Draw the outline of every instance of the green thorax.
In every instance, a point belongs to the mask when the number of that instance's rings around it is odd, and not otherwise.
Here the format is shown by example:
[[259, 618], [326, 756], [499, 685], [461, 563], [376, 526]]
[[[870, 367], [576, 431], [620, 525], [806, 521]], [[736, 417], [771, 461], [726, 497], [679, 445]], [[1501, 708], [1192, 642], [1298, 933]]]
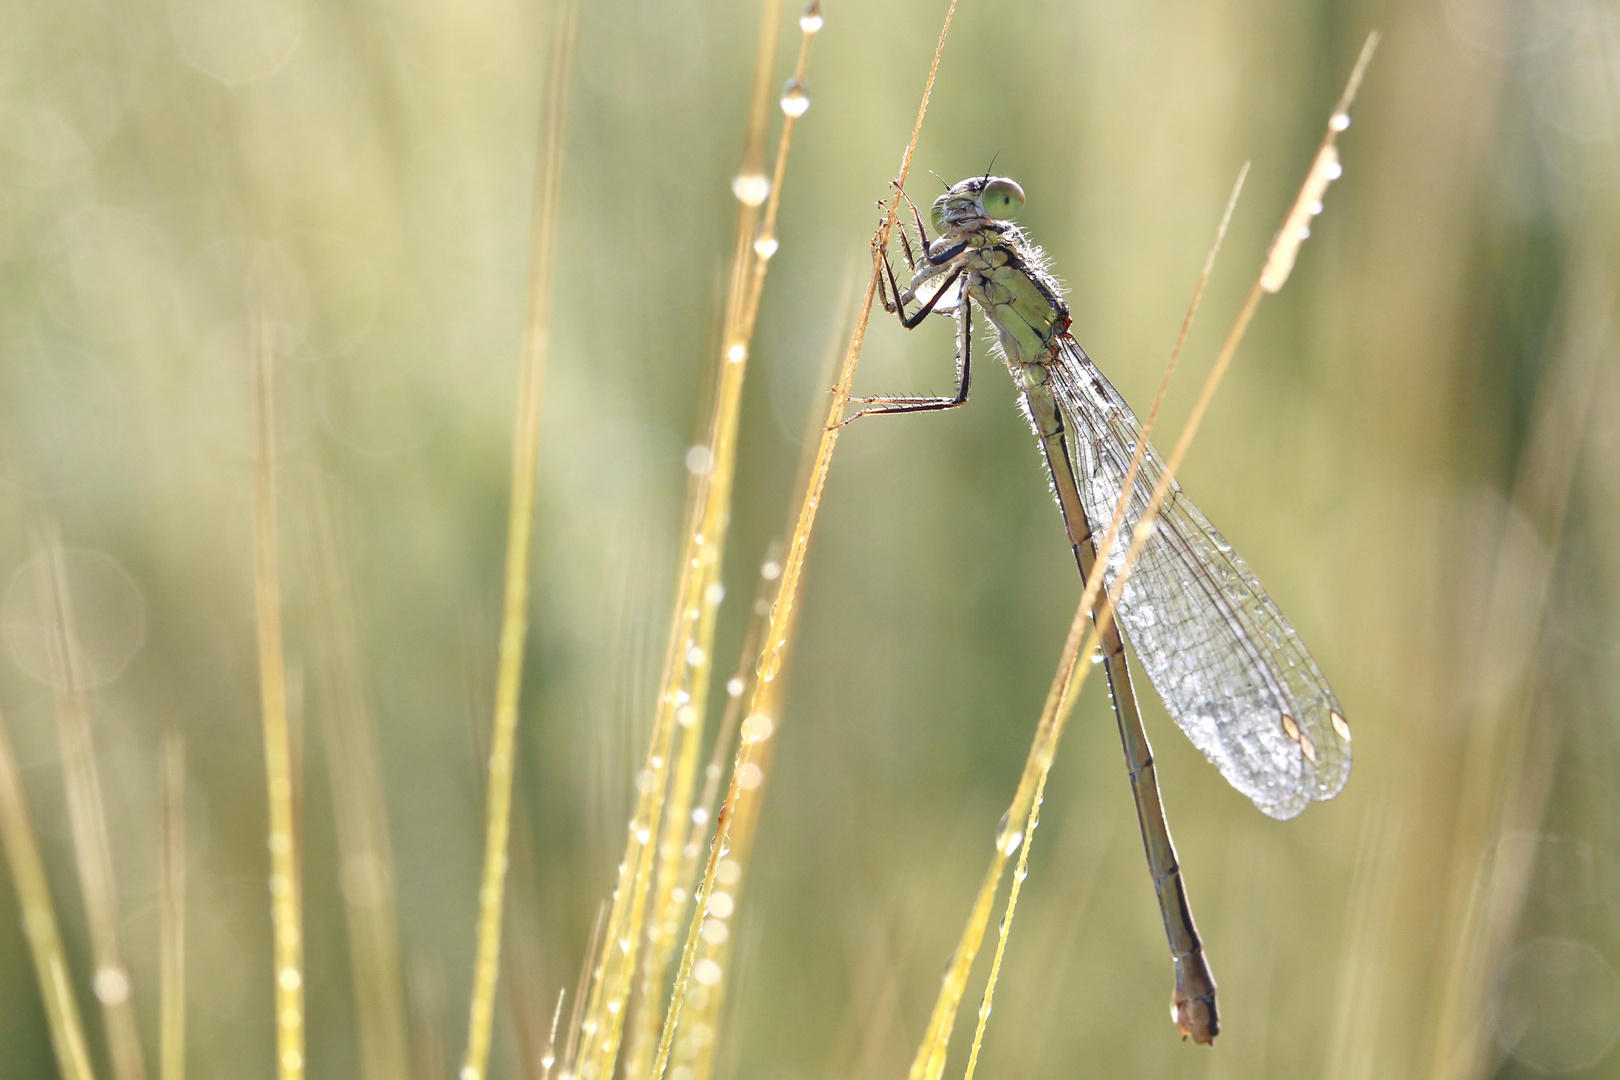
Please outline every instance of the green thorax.
[[994, 324], [1010, 365], [1044, 364], [1054, 338], [1069, 329], [1069, 312], [1055, 279], [1044, 269], [1044, 257], [1040, 249], [1027, 242], [1016, 227], [1006, 223], [996, 222], [963, 237], [969, 245], [963, 256], [965, 292]]

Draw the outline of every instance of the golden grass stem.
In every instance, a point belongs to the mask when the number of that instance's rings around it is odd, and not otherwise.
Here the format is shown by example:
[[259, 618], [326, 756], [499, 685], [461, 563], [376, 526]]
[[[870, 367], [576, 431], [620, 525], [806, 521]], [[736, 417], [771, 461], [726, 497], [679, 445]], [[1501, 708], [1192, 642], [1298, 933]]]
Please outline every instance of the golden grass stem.
[[566, 996], [566, 987], [559, 991], [545, 1051], [540, 1062], [542, 1067], [541, 1080], [550, 1080], [551, 1071], [557, 1059], [556, 1052], [556, 1037], [563, 1006]]
[[319, 476], [313, 482], [304, 558], [316, 587], [316, 616], [311, 625], [317, 672], [327, 710], [322, 727], [338, 842], [343, 901], [347, 925], [363, 1080], [392, 1080], [407, 1073], [409, 1056], [406, 1033], [406, 1010], [395, 898], [395, 878], [374, 713], [363, 670], [361, 636], [348, 560], [334, 500]]
[[[694, 812], [687, 849], [683, 853], [682, 884], [696, 892], [694, 875], [718, 792], [726, 758], [734, 755], [735, 740], [747, 705], [753, 709], [748, 737], [759, 740], [762, 724], [773, 724], [780, 711], [785, 681], [779, 673], [769, 694], [756, 697], [758, 658], [782, 579], [781, 542], [773, 541], [760, 568], [750, 623], [743, 642], [736, 671], [727, 688], [729, 698], [716, 739], [701, 802], [701, 814]], [[730, 819], [728, 850], [717, 872], [717, 883], [726, 889], [723, 912], [712, 902], [706, 904], [693, 972], [725, 972], [735, 939], [730, 919], [741, 891], [762, 799], [754, 798], [743, 805], [752, 809]], [[676, 1024], [694, 1037], [678, 1040], [671, 1052], [672, 1070], [685, 1067], [685, 1080], [707, 1080], [714, 1067], [729, 979], [702, 986], [686, 998]], [[791, 507], [807, 487], [814, 462], [812, 451], [824, 426], [824, 417], [818, 412], [810, 418]], [[848, 275], [835, 310], [852, 310], [857, 276]], [[844, 339], [841, 326], [830, 344], [828, 368], [836, 361]], [[766, 753], [753, 762], [762, 785], [769, 765], [768, 744]], [[794, 522], [790, 519], [783, 531], [788, 534]]]
[[1501, 841], [1516, 830], [1539, 831], [1555, 763], [1558, 727], [1532, 739], [1534, 678], [1516, 663], [1517, 655], [1535, 651], [1545, 631], [1548, 603], [1579, 457], [1603, 360], [1613, 354], [1610, 330], [1615, 310], [1616, 268], [1604, 257], [1584, 270], [1582, 287], [1571, 306], [1562, 354], [1537, 393], [1511, 496], [1512, 510], [1535, 530], [1534, 538], [1518, 530], [1505, 531], [1493, 571], [1487, 603], [1486, 634], [1475, 662], [1483, 704], [1471, 719], [1463, 755], [1462, 786], [1452, 815], [1452, 855], [1445, 912], [1445, 965], [1432, 1051], [1431, 1075], [1440, 1080], [1487, 1075], [1491, 1035], [1485, 1018], [1492, 981], [1510, 943], [1532, 866], [1502, 857]]
[[[691, 648], [703, 662], [690, 665], [682, 688], [689, 695], [692, 721], [685, 725], [680, 758], [666, 801], [664, 836], [660, 843], [661, 862], [654, 892], [656, 908], [649, 925], [641, 988], [642, 999], [625, 1073], [628, 1080], [642, 1080], [650, 1066], [660, 1026], [663, 992], [696, 860], [680, 840], [690, 821], [712, 663], [711, 656], [718, 604], [707, 601], [721, 577], [724, 534], [729, 519], [731, 482], [734, 474], [736, 421], [739, 414], [743, 367], [732, 351], [749, 347], [769, 265], [778, 248], [775, 232], [787, 162], [797, 121], [804, 112], [785, 110], [763, 213], [757, 227], [740, 217], [737, 254], [746, 286], [727, 303], [736, 324], [727, 328], [721, 382], [727, 393], [716, 400], [726, 409], [725, 423], [715, 423], [710, 460], [715, 463], [716, 476], [703, 494], [702, 535], [713, 538], [699, 564], [702, 611]], [[803, 90], [812, 42], [821, 25], [819, 0], [811, 0], [800, 20], [801, 36], [793, 74], [788, 85]], [[768, 94], [770, 81], [756, 79], [755, 95]], [[767, 53], [762, 49], [758, 71], [766, 70]], [[771, 25], [780, 25], [779, 7], [770, 16]], [[727, 715], [733, 715], [738, 701], [728, 701]], [[755, 97], [755, 116], [763, 99]]]
[[549, 343], [553, 264], [562, 193], [563, 150], [578, 13], [578, 0], [559, 0], [555, 13], [541, 125], [533, 219], [528, 316], [525, 329], [514, 432], [504, 588], [486, 802], [486, 827], [473, 984], [469, 1006], [468, 1039], [461, 1080], [481, 1080], [486, 1075], [499, 970], [516, 736], [528, 624], [529, 570], [537, 464], [542, 380]]
[[[694, 470], [669, 643], [637, 808], [633, 817], [585, 1025], [579, 1074], [605, 1077], [613, 1069], [643, 937], [639, 1009], [624, 1074], [638, 1080], [647, 1074], [674, 938], [671, 931], [685, 902], [681, 840], [692, 803], [709, 683], [726, 532], [730, 517], [742, 386], [762, 288], [770, 259], [775, 253], [774, 223], [797, 115], [786, 110], [771, 178], [763, 174], [764, 150], [781, 16], [781, 0], [765, 0], [742, 167], [733, 186], [739, 205], [719, 367], [703, 466]], [[819, 25], [801, 21], [802, 36], [794, 78], [802, 86], [811, 40]], [[678, 739], [681, 753], [671, 776], [670, 761]]]
[[253, 522], [259, 677], [269, 812], [268, 846], [271, 856], [271, 908], [274, 943], [275, 1020], [277, 1036], [277, 1072], [281, 1080], [299, 1080], [304, 1074], [304, 1024], [301, 899], [293, 758], [288, 719], [279, 576], [279, 550], [276, 497], [274, 373], [274, 339], [269, 319], [255, 318], [252, 359], [255, 497]]
[[[905, 184], [957, 0], [950, 0], [913, 129], [895, 182], [896, 191], [872, 244], [873, 269], [865, 288], [789, 546], [776, 603], [772, 606], [754, 688], [725, 799], [718, 816], [701, 886], [693, 893], [696, 902], [666, 1013], [651, 1078], [662, 1080], [668, 1066], [676, 1030], [694, 968], [706, 906], [714, 892], [719, 863], [728, 850], [732, 821], [750, 819], [762, 788], [768, 743], [780, 717], [761, 709], [774, 701], [777, 688], [771, 685], [781, 674], [794, 623], [794, 604], [808, 546], [878, 286], [879, 256], [893, 229]], [[752, 735], [748, 725], [757, 720]]]
[[0, 833], [21, 910], [23, 926], [45, 1010], [57, 1066], [64, 1080], [93, 1080], [94, 1076], [60, 933], [37, 840], [28, 811], [18, 766], [3, 717], [0, 715]]
[[[1265, 285], [1267, 270], [1275, 271], [1271, 258], [1280, 243], [1297, 243], [1301, 236], [1286, 239], [1281, 232], [1236, 317], [1131, 538], [1124, 562], [1101, 610], [1092, 619], [1107, 563], [1099, 559], [1087, 578], [1018, 788], [996, 837], [991, 864], [945, 978], [928, 1027], [910, 1071], [910, 1080], [936, 1080], [941, 1075], [957, 1010], [986, 929], [1001, 876], [1012, 851], [1022, 847], [1021, 866], [1033, 836], [1028, 825], [1074, 703], [1089, 671], [1077, 662], [1095, 648], [1100, 634], [1111, 622], [1117, 602], [1196, 432], [1243, 336], [1261, 296], [1270, 289]], [[1333, 146], [1347, 112], [1377, 37], [1373, 35], [1362, 52], [1343, 96], [1331, 116], [1322, 146]], [[1099, 550], [1109, 550], [1123, 518], [1122, 507], [1117, 507]], [[1151, 413], [1132, 459], [1139, 462], [1151, 429]], [[1316, 179], [1314, 166], [1302, 188], [1302, 194]], [[975, 1038], [975, 1056], [982, 1032]]]
[[122, 950], [115, 872], [87, 699], [85, 672], [62, 543], [55, 523], [48, 523], [36, 557], [47, 571], [38, 577], [38, 604], [44, 620], [54, 696], [56, 727], [61, 753], [76, 865], [92, 944], [94, 971], [91, 985], [102, 1008], [113, 1074], [119, 1080], [145, 1080], [145, 1067], [133, 1002], [133, 990]]
[[171, 730], [165, 738], [164, 757], [160, 900], [160, 1080], [185, 1080], [186, 1001], [185, 956], [186, 902], [185, 744], [178, 732]]
[[449, 1073], [450, 1054], [448, 1049], [446, 1000], [442, 970], [437, 964], [418, 958], [412, 965], [407, 986], [407, 998], [411, 1019], [409, 1033], [412, 1046], [413, 1080], [443, 1080]]

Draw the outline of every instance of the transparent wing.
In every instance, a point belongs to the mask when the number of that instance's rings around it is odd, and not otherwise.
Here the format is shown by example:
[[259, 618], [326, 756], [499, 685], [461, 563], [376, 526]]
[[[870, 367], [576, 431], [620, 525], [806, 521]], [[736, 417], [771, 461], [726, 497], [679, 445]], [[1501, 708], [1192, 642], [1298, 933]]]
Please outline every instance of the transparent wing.
[[[1174, 484], [1120, 598], [1118, 618], [1151, 681], [1178, 725], [1230, 783], [1270, 816], [1284, 820], [1298, 815], [1310, 801], [1332, 798], [1345, 785], [1351, 765], [1350, 732], [1336, 698], [1299, 637], [1247, 565], [1178, 487]], [[1067, 334], [1061, 340], [1059, 362], [1051, 365], [1056, 393], [1075, 428], [1072, 435], [1082, 499], [1098, 544], [1113, 514], [1140, 430], [1136, 415]], [[1130, 536], [1166, 466], [1150, 444], [1135, 482], [1124, 522], [1107, 556], [1106, 579], [1111, 588], [1123, 563]]]

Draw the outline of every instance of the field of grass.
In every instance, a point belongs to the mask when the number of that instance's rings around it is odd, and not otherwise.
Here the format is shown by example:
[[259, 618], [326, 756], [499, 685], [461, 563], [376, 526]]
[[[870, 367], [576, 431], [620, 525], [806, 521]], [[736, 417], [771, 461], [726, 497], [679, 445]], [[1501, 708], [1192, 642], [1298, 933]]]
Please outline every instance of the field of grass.
[[[1339, 150], [1344, 165], [1285, 290], [1261, 303], [1178, 478], [1271, 590], [1333, 684], [1355, 733], [1355, 771], [1341, 796], [1278, 824], [1225, 784], [1138, 680], [1167, 810], [1223, 1005], [1214, 1049], [1184, 1043], [1166, 1016], [1172, 978], [1104, 680], [1086, 680], [1046, 787], [976, 1066], [985, 1077], [1620, 1077], [1620, 177], [1620, 14], [1601, 0], [1161, 0], [1153, 3], [960, 0], [940, 49], [948, 0], [826, 5], [809, 35], [793, 3], [525, 0], [324, 4], [309, 0], [63, 0], [11, 6], [0, 60], [0, 1076], [604, 1080], [807, 1080], [942, 1075], [913, 1064], [1029, 750], [1081, 590], [1036, 447], [982, 329], [971, 404], [946, 414], [859, 421], [824, 439], [834, 384], [864, 326], [854, 394], [946, 393], [953, 376], [949, 319], [908, 334], [870, 302], [871, 243], [904, 160], [917, 202], [993, 165], [1029, 193], [1021, 220], [1065, 284], [1076, 340], [1145, 415], [1240, 168], [1250, 170], [1157, 429], [1169, 451], [1291, 204], [1368, 32], [1382, 36]], [[942, 1071], [965, 1069], [1008, 888], [1002, 881]], [[710, 857], [709, 830], [728, 795], [730, 848]], [[692, 923], [691, 889], [707, 874], [710, 917]], [[807, 506], [816, 518], [807, 547], [789, 541]], [[685, 1012], [663, 1023], [677, 968]]]

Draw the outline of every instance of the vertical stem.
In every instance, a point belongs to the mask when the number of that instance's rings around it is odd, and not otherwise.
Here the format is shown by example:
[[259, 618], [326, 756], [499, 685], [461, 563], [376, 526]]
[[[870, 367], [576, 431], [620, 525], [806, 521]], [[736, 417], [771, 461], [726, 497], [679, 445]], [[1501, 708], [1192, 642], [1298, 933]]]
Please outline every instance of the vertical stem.
[[61, 938], [36, 837], [29, 816], [17, 764], [5, 726], [0, 717], [0, 835], [19, 900], [23, 924], [44, 1006], [58, 1069], [65, 1080], [94, 1080], [82, 1023], [67, 967]]
[[274, 339], [268, 319], [255, 319], [252, 356], [255, 448], [255, 498], [254, 502], [255, 578], [261, 706], [270, 824], [268, 842], [270, 853], [278, 1075], [281, 1080], [301, 1080], [304, 1074], [304, 1008], [302, 978], [301, 892], [297, 854], [293, 757], [288, 723], [279, 584], [279, 555], [276, 496], [274, 382]]
[[171, 730], [165, 741], [160, 896], [160, 1080], [185, 1080], [185, 1000], [186, 852], [185, 807], [185, 752], [183, 738]]
[[514, 433], [502, 624], [499, 642], [494, 717], [486, 803], [486, 840], [479, 898], [480, 912], [467, 1048], [461, 1080], [482, 1080], [487, 1066], [498, 974], [518, 710], [528, 622], [529, 564], [538, 450], [541, 383], [548, 346], [553, 263], [561, 194], [563, 143], [577, 13], [577, 0], [559, 0], [553, 32], [543, 118], [534, 211], [529, 306]]

